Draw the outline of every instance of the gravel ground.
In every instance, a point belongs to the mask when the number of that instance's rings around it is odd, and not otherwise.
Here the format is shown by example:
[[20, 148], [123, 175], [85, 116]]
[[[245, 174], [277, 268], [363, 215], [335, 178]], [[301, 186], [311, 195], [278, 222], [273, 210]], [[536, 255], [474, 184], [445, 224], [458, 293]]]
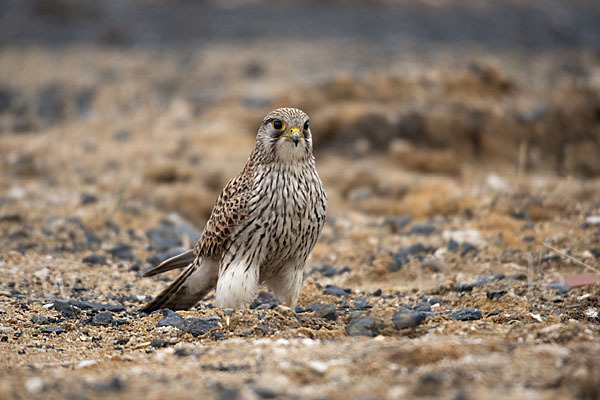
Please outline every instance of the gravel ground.
[[[204, 33], [226, 39], [172, 48], [172, 20], [163, 26], [165, 38], [157, 44], [134, 32], [163, 14], [150, 12], [126, 37], [136, 46], [114, 46], [119, 33], [99, 35], [113, 20], [110, 14], [87, 30], [73, 22], [44, 36], [47, 20], [24, 37], [2, 24], [14, 36], [0, 54], [0, 89], [0, 372], [0, 398], [212, 398], [225, 399], [566, 398], [595, 399], [600, 397], [600, 184], [600, 69], [593, 26], [585, 24], [595, 5], [582, 1], [567, 13], [580, 27], [559, 44], [538, 32], [535, 55], [516, 52], [508, 37], [492, 53], [457, 39], [436, 48], [418, 34], [394, 46], [395, 30], [377, 47], [369, 43], [384, 27], [373, 28], [353, 42], [334, 35], [316, 43], [301, 35], [283, 35], [276, 28], [264, 38], [248, 27], [249, 43], [224, 37], [214, 25]], [[248, 310], [216, 309], [212, 293], [190, 311], [138, 313], [140, 306], [163, 288], [174, 275], [142, 279], [145, 269], [195, 243], [222, 186], [241, 169], [252, 148], [257, 125], [268, 110], [283, 105], [299, 106], [311, 115], [319, 171], [330, 199], [327, 224], [310, 258], [298, 307], [294, 311], [279, 305], [265, 287]], [[370, 7], [345, 10], [347, 26], [359, 12], [383, 13]], [[544, 26], [561, 6], [552, 3], [537, 21]], [[214, 8], [222, 19], [246, 10]], [[75, 3], [58, 1], [20, 4], [55, 5], [71, 9]], [[428, 22], [429, 5], [412, 10]], [[509, 2], [503, 18], [521, 7], [519, 2]], [[12, 4], [15, 19], [28, 9]], [[414, 48], [410, 40], [425, 43], [429, 50]], [[83, 35], [76, 41], [66, 39], [74, 32]], [[49, 46], [39, 35], [60, 43]], [[333, 1], [321, 18], [334, 9]]]

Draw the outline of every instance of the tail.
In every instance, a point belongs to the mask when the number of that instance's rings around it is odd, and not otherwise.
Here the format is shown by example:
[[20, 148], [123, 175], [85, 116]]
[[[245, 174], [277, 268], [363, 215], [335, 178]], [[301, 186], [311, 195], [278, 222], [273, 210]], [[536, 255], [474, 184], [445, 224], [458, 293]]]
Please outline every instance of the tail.
[[[140, 309], [141, 312], [150, 313], [156, 310], [166, 308], [173, 310], [184, 310], [192, 307], [205, 296], [210, 290], [214, 288], [217, 282], [218, 272], [218, 264], [210, 260], [203, 258], [196, 258], [192, 262], [171, 284], [150, 302]], [[180, 267], [173, 267], [170, 265], [165, 265], [161, 271], [153, 273], [152, 275]], [[177, 259], [180, 255], [168, 260], [149, 272], [154, 272], [170, 260]]]

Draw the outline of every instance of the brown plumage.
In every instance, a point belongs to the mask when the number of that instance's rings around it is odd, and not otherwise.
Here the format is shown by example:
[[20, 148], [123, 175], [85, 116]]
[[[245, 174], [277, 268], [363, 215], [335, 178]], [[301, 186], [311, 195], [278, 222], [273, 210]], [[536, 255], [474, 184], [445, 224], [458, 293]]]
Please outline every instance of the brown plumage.
[[150, 276], [174, 269], [187, 267], [172, 284], [140, 310], [148, 313], [161, 308], [184, 309], [192, 307], [212, 289], [216, 287], [216, 303], [217, 307], [241, 308], [254, 299], [259, 284], [264, 283], [272, 289], [279, 302], [294, 308], [300, 291], [305, 262], [316, 241], [325, 221], [326, 196], [315, 168], [315, 162], [312, 152], [312, 138], [307, 115], [298, 109], [283, 108], [272, 111], [264, 118], [258, 131], [256, 145], [241, 173], [227, 184], [218, 198], [200, 239], [194, 249], [167, 260], [144, 275]]

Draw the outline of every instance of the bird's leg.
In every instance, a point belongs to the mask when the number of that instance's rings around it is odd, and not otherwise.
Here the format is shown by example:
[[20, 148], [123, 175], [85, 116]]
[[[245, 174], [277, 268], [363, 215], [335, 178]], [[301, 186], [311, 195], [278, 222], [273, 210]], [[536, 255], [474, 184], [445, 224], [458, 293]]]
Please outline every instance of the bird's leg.
[[304, 259], [301, 263], [299, 260], [290, 260], [264, 283], [273, 290], [274, 295], [280, 304], [294, 309], [301, 290], [303, 279], [303, 275]]
[[222, 308], [233, 308], [235, 309], [242, 308], [254, 300], [258, 289], [259, 269], [256, 264], [249, 264], [243, 261], [233, 261], [220, 271], [216, 291], [216, 306]]

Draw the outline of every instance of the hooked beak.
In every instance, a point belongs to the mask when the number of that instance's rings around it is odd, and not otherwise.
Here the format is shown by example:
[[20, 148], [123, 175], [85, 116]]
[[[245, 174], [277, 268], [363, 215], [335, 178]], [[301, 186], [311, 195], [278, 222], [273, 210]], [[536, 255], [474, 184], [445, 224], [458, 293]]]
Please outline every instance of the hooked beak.
[[299, 142], [299, 140], [302, 134], [299, 128], [291, 128], [283, 135], [282, 136], [289, 140], [290, 140], [297, 146]]

